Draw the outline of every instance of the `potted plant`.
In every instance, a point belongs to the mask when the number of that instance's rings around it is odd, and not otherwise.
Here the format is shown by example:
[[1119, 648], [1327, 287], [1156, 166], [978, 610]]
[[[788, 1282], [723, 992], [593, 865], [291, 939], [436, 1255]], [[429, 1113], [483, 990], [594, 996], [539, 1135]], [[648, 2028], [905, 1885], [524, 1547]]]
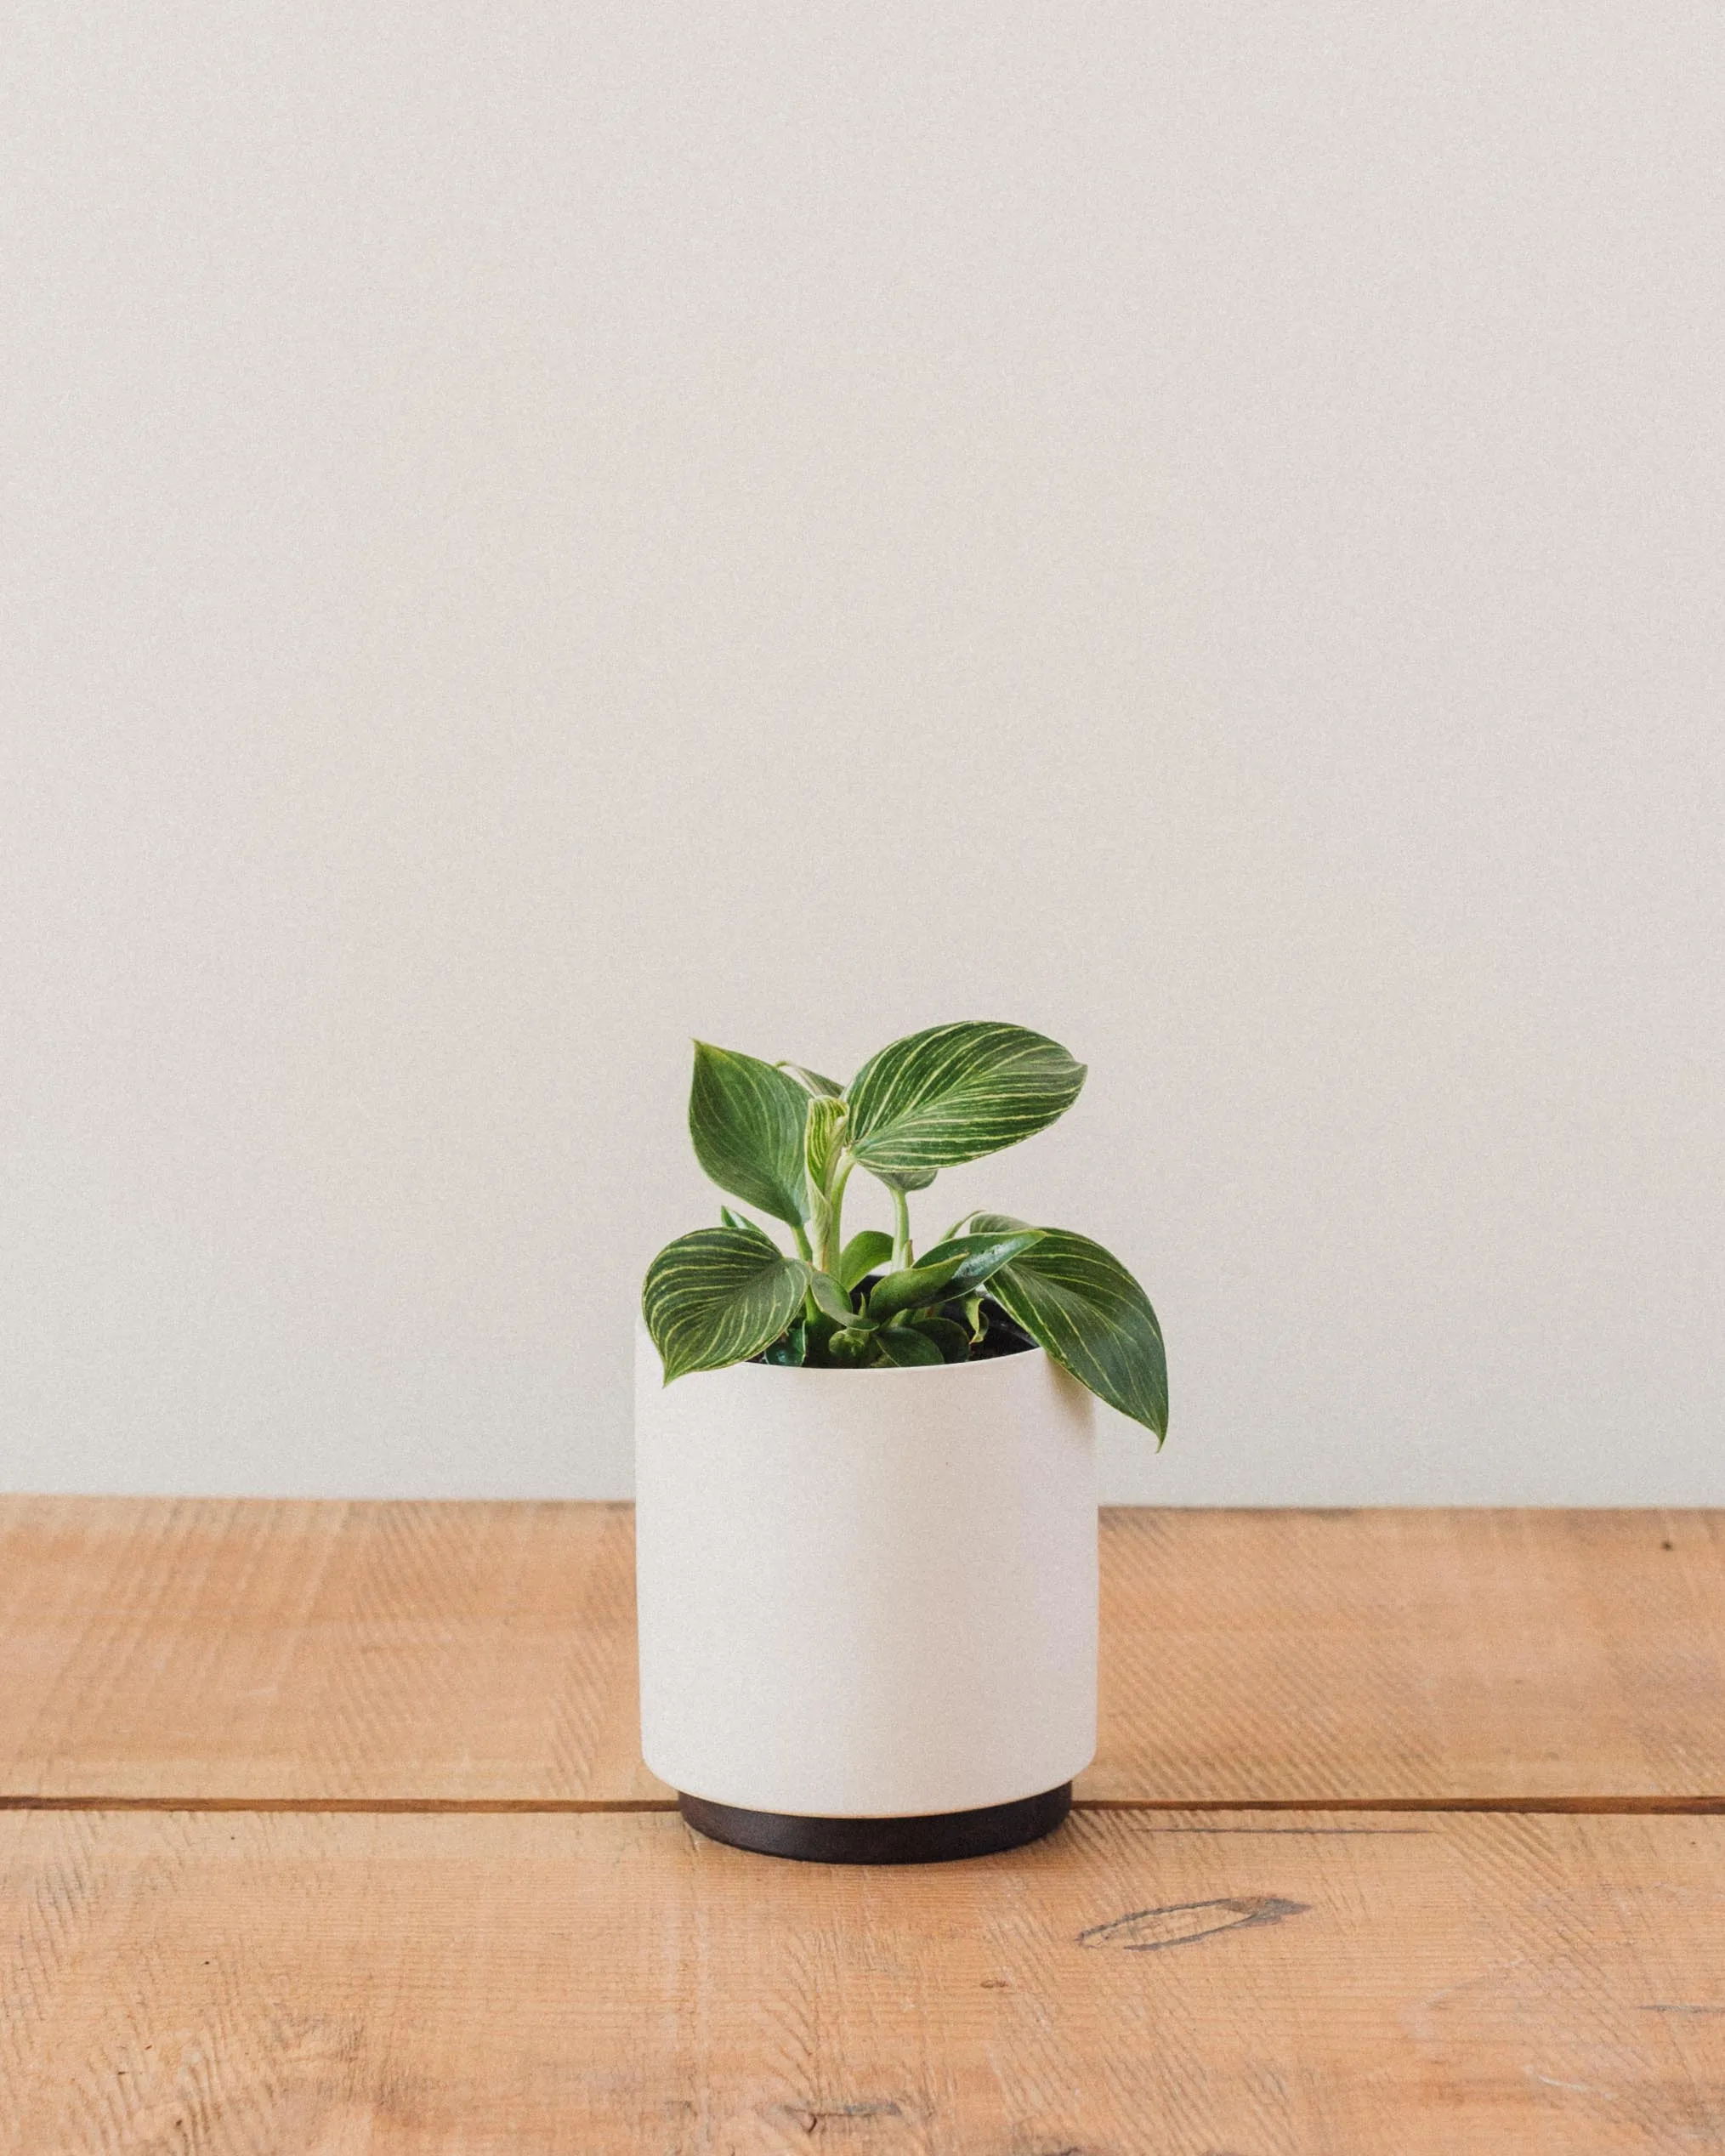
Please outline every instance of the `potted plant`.
[[[788, 1228], [792, 1249], [734, 1210], [662, 1250], [645, 1276], [637, 1373], [638, 1577], [643, 1752], [697, 1829], [740, 1847], [831, 1862], [923, 1862], [1013, 1847], [1058, 1824], [1095, 1743], [1097, 1550], [1092, 1395], [1163, 1437], [1167, 1382], [1160, 1329], [1146, 1295], [1119, 1261], [1083, 1235], [973, 1211], [919, 1257], [913, 1251], [908, 1203], [939, 1171], [1015, 1144], [1052, 1124], [1078, 1097], [1086, 1069], [1054, 1041], [1018, 1026], [973, 1021], [939, 1026], [892, 1043], [843, 1087], [812, 1070], [696, 1044], [689, 1126], [699, 1164], [726, 1194]], [[861, 1168], [890, 1192], [896, 1232], [842, 1234], [846, 1183]]]

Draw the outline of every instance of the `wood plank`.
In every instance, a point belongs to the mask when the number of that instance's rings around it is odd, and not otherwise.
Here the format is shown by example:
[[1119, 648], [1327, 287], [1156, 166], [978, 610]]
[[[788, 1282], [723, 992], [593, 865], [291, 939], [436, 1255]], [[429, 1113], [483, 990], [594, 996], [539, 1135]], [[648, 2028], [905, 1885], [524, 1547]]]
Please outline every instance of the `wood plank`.
[[620, 1505], [71, 1499], [0, 1500], [0, 1795], [373, 1798], [621, 1797], [664, 1795], [639, 1761], [635, 1685], [632, 1507]]
[[1200, 1814], [1087, 1814], [1038, 1847], [971, 1864], [877, 1871], [777, 1864], [698, 1841], [673, 1815], [459, 1816], [30, 1813], [0, 1818], [0, 2146], [42, 2156], [151, 2149], [221, 2156], [741, 2155], [811, 2148], [950, 2156], [1610, 2156], [1725, 2149], [1725, 1819], [1290, 1814], [1249, 1824]]
[[[604, 1803], [665, 1796], [636, 1754], [631, 1514], [619, 1505], [0, 1500], [0, 1796]], [[1080, 1787], [1089, 1801], [1716, 1800], [1725, 1794], [1725, 1513], [1383, 1511], [1343, 1513], [1141, 1510], [1104, 1515], [1104, 1723], [1098, 1761]]]
[[1098, 1762], [1082, 1785], [1090, 1798], [1242, 1800], [1716, 1798], [1725, 1794], [1725, 1512], [1715, 1511], [1173, 1511], [1138, 1508], [1104, 1516], [1101, 1734]]

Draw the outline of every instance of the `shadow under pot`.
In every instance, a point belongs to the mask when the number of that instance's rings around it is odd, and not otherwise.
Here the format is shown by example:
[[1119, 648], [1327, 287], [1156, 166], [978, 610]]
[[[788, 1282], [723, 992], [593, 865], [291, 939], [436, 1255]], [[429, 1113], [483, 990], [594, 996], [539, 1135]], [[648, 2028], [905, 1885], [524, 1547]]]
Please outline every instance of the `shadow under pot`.
[[662, 1384], [659, 1359], [643, 1330], [637, 1344], [637, 1532], [642, 1745], [647, 1766], [677, 1790], [684, 1818], [712, 1838], [770, 1854], [837, 1863], [919, 1863], [986, 1854], [1032, 1841], [1058, 1825], [1070, 1807], [1072, 1779], [1093, 1757], [1096, 1730], [1097, 1509], [1092, 1396], [1038, 1349], [975, 1363], [881, 1370], [807, 1370], [745, 1364]]

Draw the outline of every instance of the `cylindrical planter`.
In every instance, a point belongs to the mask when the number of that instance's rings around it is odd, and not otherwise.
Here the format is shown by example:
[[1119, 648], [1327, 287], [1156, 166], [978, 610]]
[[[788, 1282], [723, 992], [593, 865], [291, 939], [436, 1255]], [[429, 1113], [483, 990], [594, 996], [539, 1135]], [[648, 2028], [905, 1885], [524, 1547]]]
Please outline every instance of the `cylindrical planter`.
[[1039, 1349], [966, 1365], [864, 1371], [800, 1370], [746, 1364], [662, 1385], [659, 1359], [643, 1331], [637, 1354], [637, 1537], [643, 1752], [649, 1767], [678, 1791], [685, 1817], [714, 1837], [778, 1853], [837, 1861], [904, 1862], [981, 1853], [1034, 1838], [1065, 1816], [1071, 1779], [1093, 1756], [1096, 1726], [1097, 1512], [1092, 1397]]

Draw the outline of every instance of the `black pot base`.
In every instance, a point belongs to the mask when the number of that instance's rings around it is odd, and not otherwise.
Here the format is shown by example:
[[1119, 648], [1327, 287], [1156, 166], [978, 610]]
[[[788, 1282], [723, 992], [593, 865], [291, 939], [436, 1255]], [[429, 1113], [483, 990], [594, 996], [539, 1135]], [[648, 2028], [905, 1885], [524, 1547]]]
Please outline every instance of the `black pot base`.
[[855, 1818], [803, 1816], [735, 1807], [679, 1792], [678, 1806], [684, 1819], [708, 1838], [748, 1851], [803, 1861], [858, 1864], [909, 1864], [950, 1861], [996, 1853], [1040, 1839], [1063, 1823], [1070, 1808], [1072, 1785], [1070, 1781], [1038, 1795], [1005, 1803], [956, 1812], [914, 1816]]

